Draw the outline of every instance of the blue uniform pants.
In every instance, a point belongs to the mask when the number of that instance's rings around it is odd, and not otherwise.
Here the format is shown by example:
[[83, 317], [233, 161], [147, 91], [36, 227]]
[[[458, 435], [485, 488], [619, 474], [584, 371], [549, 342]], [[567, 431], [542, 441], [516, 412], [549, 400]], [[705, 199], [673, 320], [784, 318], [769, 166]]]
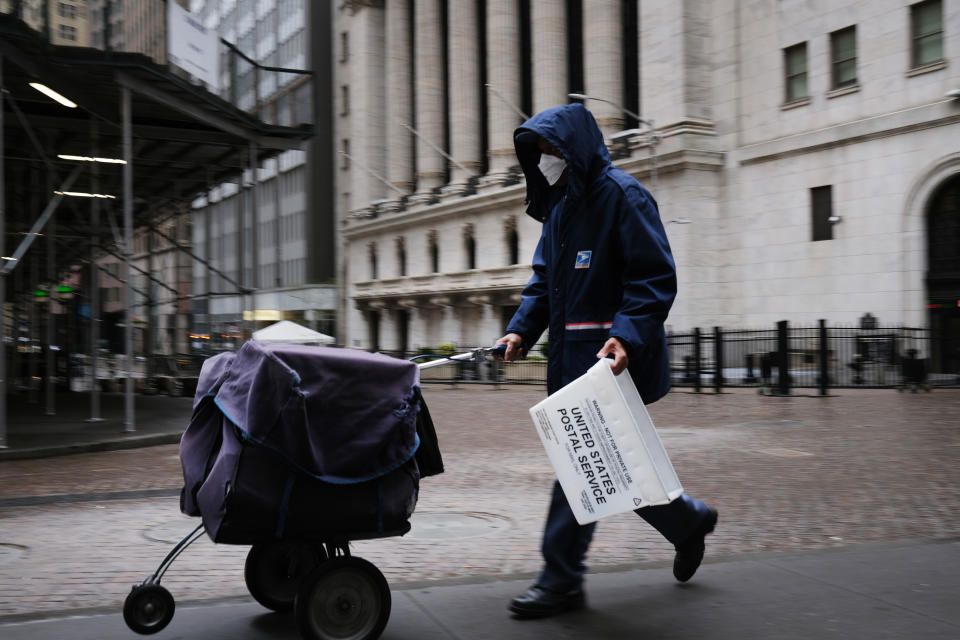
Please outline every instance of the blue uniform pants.
[[[553, 591], [565, 592], [581, 587], [585, 570], [584, 561], [596, 524], [580, 525], [576, 520], [559, 483], [555, 481], [550, 507], [544, 531], [542, 549], [545, 565], [536, 583], [540, 587]], [[635, 512], [663, 535], [671, 543], [676, 545], [685, 541], [708, 513], [708, 508], [706, 504], [684, 493], [669, 504], [641, 508]]]

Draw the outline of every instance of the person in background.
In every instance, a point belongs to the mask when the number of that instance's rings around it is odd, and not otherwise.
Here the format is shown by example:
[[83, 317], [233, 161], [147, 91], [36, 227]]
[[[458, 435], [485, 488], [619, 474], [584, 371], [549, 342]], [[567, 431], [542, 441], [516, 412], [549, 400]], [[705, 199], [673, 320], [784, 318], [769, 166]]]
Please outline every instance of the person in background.
[[[664, 324], [677, 291], [674, 260], [653, 197], [637, 180], [612, 165], [600, 130], [591, 113], [579, 103], [550, 108], [529, 119], [515, 131], [515, 150], [527, 181], [527, 213], [542, 223], [542, 234], [533, 258], [533, 275], [522, 293], [522, 302], [496, 345], [506, 345], [502, 357], [510, 361], [527, 354], [549, 325], [548, 394], [552, 394], [587, 371], [600, 358], [612, 358], [613, 373], [629, 372], [646, 405], [664, 396], [670, 388], [670, 372]], [[547, 617], [584, 606], [584, 561], [596, 524], [578, 525], [559, 484], [555, 482], [542, 542], [544, 566], [534, 585], [510, 602], [509, 609], [520, 618]], [[706, 536], [714, 530], [719, 512], [684, 493], [670, 504], [641, 508], [635, 511], [676, 547], [673, 574], [679, 582], [691, 579], [703, 559]]]

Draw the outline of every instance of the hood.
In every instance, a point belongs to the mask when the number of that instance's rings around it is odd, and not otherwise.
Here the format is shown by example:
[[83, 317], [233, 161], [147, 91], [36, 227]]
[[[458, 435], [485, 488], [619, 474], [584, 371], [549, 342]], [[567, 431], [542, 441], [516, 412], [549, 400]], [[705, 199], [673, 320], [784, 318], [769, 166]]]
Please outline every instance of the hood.
[[[545, 221], [553, 205], [565, 191], [569, 202], [578, 200], [585, 188], [610, 162], [610, 157], [603, 139], [603, 135], [592, 114], [582, 104], [574, 103], [547, 109], [533, 116], [516, 129], [514, 136], [516, 153], [521, 167], [525, 175], [527, 187], [527, 214], [541, 222]], [[538, 167], [541, 155], [538, 145], [538, 137], [543, 137], [564, 156], [568, 167], [568, 180], [565, 187], [550, 187]]]

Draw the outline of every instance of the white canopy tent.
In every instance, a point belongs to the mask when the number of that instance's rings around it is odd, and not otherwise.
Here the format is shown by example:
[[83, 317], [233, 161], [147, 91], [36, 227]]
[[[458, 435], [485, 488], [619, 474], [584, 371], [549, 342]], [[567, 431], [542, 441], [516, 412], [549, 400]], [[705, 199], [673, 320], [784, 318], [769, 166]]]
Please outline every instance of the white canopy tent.
[[329, 345], [335, 343], [335, 338], [287, 320], [283, 320], [254, 332], [251, 337], [258, 342], [317, 345]]

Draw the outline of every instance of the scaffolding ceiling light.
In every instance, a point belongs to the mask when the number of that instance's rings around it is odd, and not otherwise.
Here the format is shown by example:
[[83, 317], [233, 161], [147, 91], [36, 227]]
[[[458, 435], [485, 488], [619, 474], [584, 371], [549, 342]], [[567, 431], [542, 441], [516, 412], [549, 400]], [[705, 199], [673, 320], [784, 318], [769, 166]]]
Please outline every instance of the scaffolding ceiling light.
[[95, 157], [75, 155], [65, 154], [58, 154], [57, 158], [65, 160], [83, 162], [93, 162], [111, 164], [126, 164], [125, 160], [117, 158], [113, 158]]
[[76, 197], [111, 199], [116, 199], [116, 196], [107, 194], [102, 194], [82, 192], [64, 191], [54, 191], [54, 194], [58, 195]]
[[45, 85], [37, 82], [30, 82], [28, 85], [64, 106], [71, 108], [77, 108], [77, 104]]

